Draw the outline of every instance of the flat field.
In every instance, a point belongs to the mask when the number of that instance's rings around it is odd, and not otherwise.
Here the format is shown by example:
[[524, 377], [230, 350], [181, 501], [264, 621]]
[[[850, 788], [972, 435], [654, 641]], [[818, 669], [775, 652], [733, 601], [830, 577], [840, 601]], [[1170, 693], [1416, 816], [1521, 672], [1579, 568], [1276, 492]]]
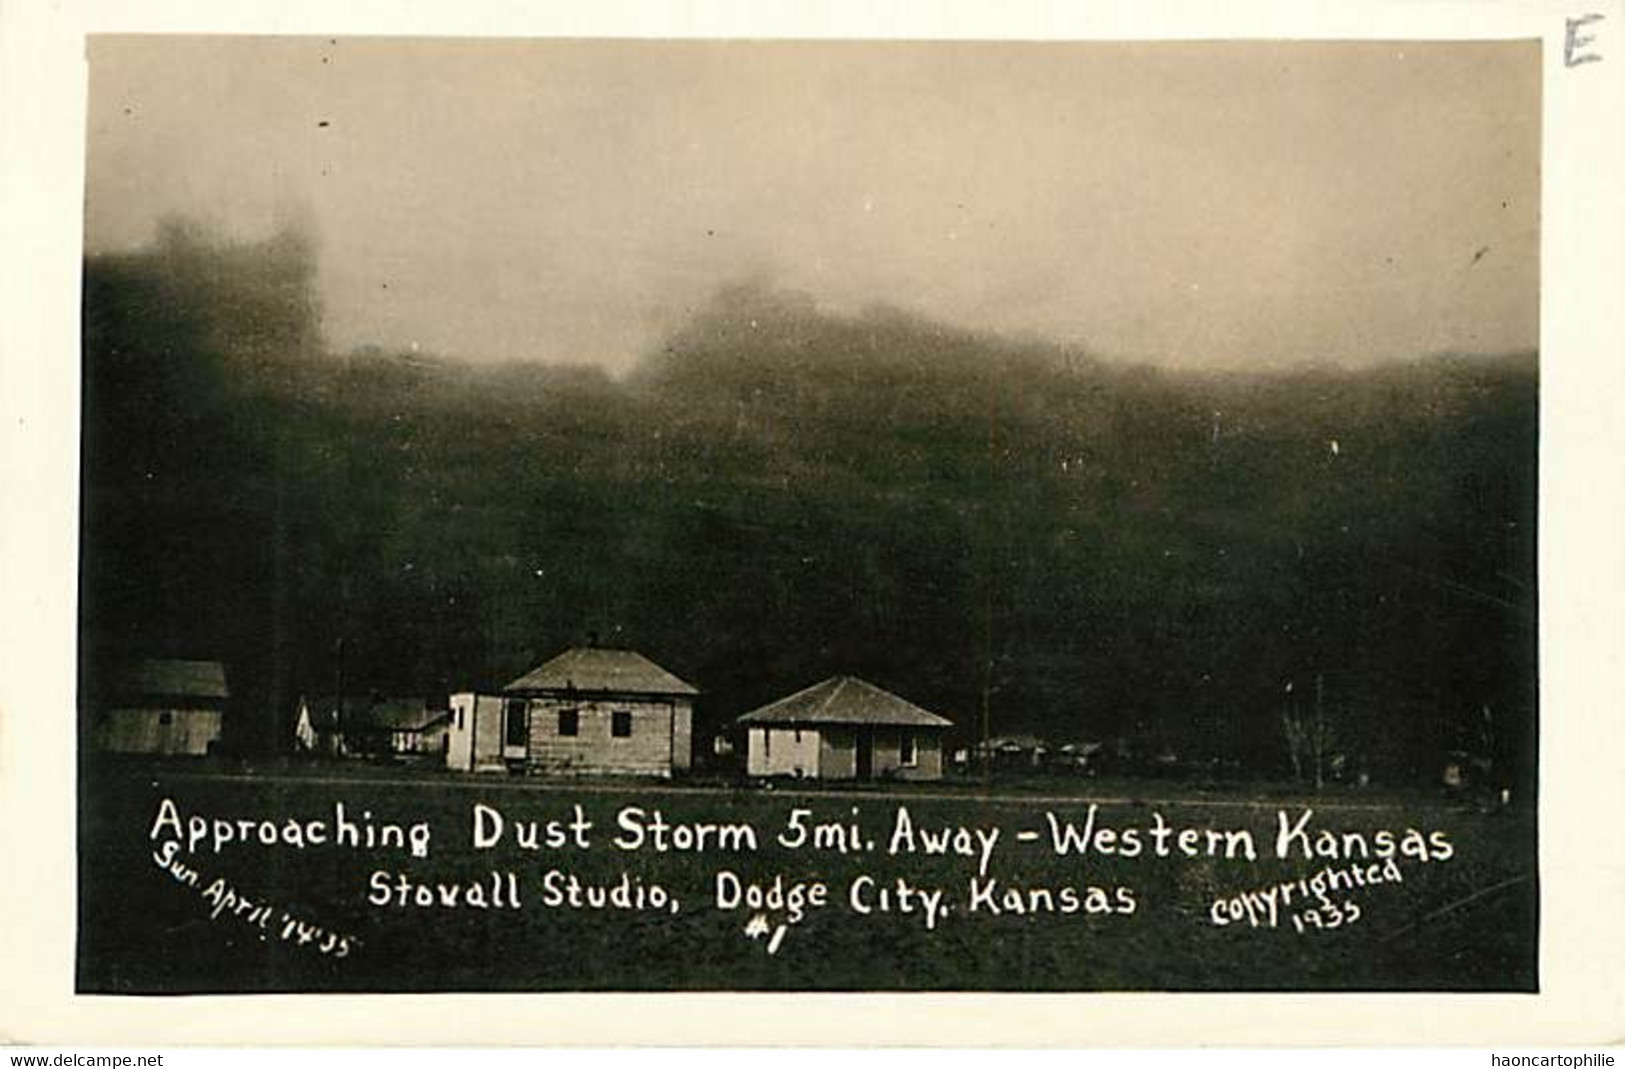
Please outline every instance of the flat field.
[[81, 992], [708, 990], [1464, 990], [1533, 991], [1537, 984], [1538, 889], [1533, 815], [1516, 809], [1487, 812], [1438, 798], [1376, 794], [1206, 796], [1165, 783], [1103, 785], [1077, 797], [1042, 792], [983, 794], [971, 788], [846, 791], [551, 782], [330, 769], [245, 776], [175, 764], [87, 771], [81, 801], [78, 981]]

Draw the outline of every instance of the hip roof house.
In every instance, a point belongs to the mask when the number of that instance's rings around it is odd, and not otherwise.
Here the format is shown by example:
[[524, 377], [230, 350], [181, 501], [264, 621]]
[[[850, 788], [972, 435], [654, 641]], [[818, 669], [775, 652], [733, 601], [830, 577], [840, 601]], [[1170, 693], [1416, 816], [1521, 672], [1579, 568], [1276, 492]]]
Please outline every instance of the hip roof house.
[[506, 685], [499, 696], [467, 692], [453, 695], [447, 758], [449, 768], [465, 771], [503, 770], [557, 774], [622, 774], [668, 776], [691, 766], [692, 704], [699, 690], [634, 651], [596, 647], [571, 648]]
[[835, 676], [739, 717], [734, 723], [746, 732], [748, 774], [754, 776], [790, 776], [826, 779], [870, 779], [933, 780], [942, 778], [942, 737], [952, 722], [868, 682], [849, 676]]

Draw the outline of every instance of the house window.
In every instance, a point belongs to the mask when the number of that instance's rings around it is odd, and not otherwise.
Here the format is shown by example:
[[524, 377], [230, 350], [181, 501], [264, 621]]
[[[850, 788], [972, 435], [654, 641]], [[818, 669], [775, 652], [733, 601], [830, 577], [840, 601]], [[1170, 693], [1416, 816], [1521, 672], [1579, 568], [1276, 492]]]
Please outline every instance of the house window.
[[771, 757], [771, 743], [772, 733], [771, 729], [763, 729], [763, 752], [764, 758]]
[[616, 711], [612, 712], [611, 732], [612, 736], [618, 738], [629, 738], [632, 733], [632, 715], [630, 711]]
[[162, 726], [167, 726], [171, 724], [173, 719], [173, 713], [170, 711], [160, 711], [158, 719], [158, 723]]
[[526, 702], [519, 700], [508, 702], [505, 732], [505, 744], [510, 747], [525, 747], [528, 743], [529, 728]]
[[562, 737], [576, 737], [579, 732], [579, 711], [575, 709], [563, 709], [558, 711], [558, 735]]
[[902, 767], [916, 767], [918, 757], [916, 739], [911, 733], [906, 732], [901, 735], [899, 754], [899, 762]]

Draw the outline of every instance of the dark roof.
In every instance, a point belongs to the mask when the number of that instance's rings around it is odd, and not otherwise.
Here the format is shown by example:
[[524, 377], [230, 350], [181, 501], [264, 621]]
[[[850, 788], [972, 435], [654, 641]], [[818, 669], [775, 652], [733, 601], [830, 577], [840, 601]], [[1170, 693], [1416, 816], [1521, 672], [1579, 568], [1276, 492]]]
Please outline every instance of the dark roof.
[[374, 702], [357, 717], [347, 717], [346, 727], [396, 731], [423, 730], [431, 726], [436, 719], [446, 715], [446, 711], [430, 708], [423, 698], [383, 698]]
[[337, 726], [339, 720], [350, 720], [364, 715], [372, 700], [365, 695], [357, 696], [347, 696], [341, 700], [331, 695], [306, 696], [301, 702], [309, 711], [313, 726], [322, 729], [329, 729]]
[[223, 663], [216, 661], [152, 659], [137, 662], [121, 673], [117, 690], [126, 695], [149, 697], [185, 697], [203, 699], [226, 699], [229, 695]]
[[977, 744], [977, 748], [1010, 752], [1044, 749], [1049, 749], [1049, 743], [1036, 735], [1028, 734], [1014, 734], [993, 737]]
[[592, 647], [579, 647], [568, 650], [509, 683], [503, 690], [510, 692], [561, 691], [568, 690], [625, 694], [696, 695], [698, 690], [637, 653], [629, 650]]
[[952, 727], [950, 720], [929, 712], [891, 693], [860, 679], [849, 676], [836, 676], [736, 718], [738, 724], [860, 724], [923, 727]]
[[442, 717], [449, 717], [448, 710], [432, 708], [423, 697], [384, 697], [360, 695], [344, 697], [341, 709], [337, 700], [329, 696], [307, 699], [305, 703], [310, 710], [313, 726], [319, 729], [330, 729], [333, 725], [335, 710], [342, 727], [347, 730], [426, 730]]

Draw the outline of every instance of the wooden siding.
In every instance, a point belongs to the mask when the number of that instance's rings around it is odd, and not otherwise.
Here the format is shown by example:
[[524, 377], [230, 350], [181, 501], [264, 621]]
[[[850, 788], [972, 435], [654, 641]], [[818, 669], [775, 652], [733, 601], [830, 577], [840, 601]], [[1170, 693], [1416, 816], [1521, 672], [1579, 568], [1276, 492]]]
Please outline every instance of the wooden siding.
[[[938, 731], [915, 729], [877, 728], [874, 733], [872, 772], [875, 779], [886, 778], [909, 781], [939, 780], [942, 775], [942, 734]], [[915, 762], [907, 767], [901, 763], [902, 740], [905, 732], [914, 736]]]
[[673, 719], [673, 746], [671, 756], [671, 766], [673, 770], [686, 771], [692, 767], [692, 702], [687, 699], [676, 699], [671, 704]]
[[[691, 760], [691, 704], [685, 699], [584, 696], [543, 696], [530, 699], [529, 745], [526, 766], [529, 772], [591, 774], [601, 773], [670, 776], [674, 768], [687, 768]], [[626, 738], [612, 735], [613, 715], [618, 712], [631, 714], [631, 732]], [[560, 712], [575, 712], [577, 729], [574, 736], [559, 735]]]
[[98, 723], [95, 734], [98, 749], [115, 753], [140, 753], [201, 756], [207, 754], [211, 745], [221, 738], [224, 713], [214, 709], [181, 709], [115, 708], [106, 711]]
[[[550, 774], [625, 774], [670, 776], [674, 770], [688, 770], [692, 764], [692, 703], [685, 698], [554, 696], [512, 697], [462, 693], [451, 697], [452, 716], [446, 746], [446, 767], [460, 771], [498, 771], [511, 768]], [[508, 745], [507, 731], [510, 702], [519, 704], [528, 722], [522, 746]], [[578, 734], [569, 738], [558, 733], [560, 711], [575, 710]], [[631, 735], [623, 738], [612, 735], [613, 716], [617, 711], [631, 714]]]
[[857, 774], [856, 757], [856, 733], [852, 727], [840, 725], [825, 727], [821, 733], [821, 749], [819, 759], [820, 777], [828, 779], [855, 779]]

